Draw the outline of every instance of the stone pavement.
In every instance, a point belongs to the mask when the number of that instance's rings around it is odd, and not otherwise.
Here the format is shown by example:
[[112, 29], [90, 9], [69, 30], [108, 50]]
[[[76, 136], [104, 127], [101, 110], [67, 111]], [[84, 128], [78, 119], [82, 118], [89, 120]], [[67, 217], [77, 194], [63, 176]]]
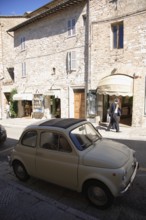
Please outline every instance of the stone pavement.
[[78, 210], [74, 209], [55, 200], [41, 194], [37, 192], [36, 191], [26, 187], [21, 184], [17, 183], [17, 179], [11, 174], [11, 171], [7, 161], [1, 162], [0, 160], [0, 220], [97, 220], [97, 218], [93, 217], [82, 212]]
[[[107, 124], [105, 123], [101, 125], [94, 124], [95, 127], [98, 128], [99, 131], [104, 138], [121, 139], [138, 140], [146, 140], [146, 127], [135, 127], [127, 126], [123, 124], [120, 124], [120, 132], [115, 132], [115, 130], [107, 131], [106, 132]], [[19, 127], [24, 128], [28, 125], [37, 121], [41, 119], [22, 118], [17, 118], [13, 119], [9, 118], [11, 119], [4, 119], [0, 120], [0, 124], [1, 124], [7, 127]]]

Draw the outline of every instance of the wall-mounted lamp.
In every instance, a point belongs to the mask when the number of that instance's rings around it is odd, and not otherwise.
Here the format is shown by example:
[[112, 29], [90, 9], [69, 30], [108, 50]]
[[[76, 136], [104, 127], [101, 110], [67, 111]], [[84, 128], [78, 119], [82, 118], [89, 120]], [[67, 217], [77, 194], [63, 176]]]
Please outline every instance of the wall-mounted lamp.
[[54, 66], [52, 69], [52, 75], [55, 75], [56, 73], [56, 68]]

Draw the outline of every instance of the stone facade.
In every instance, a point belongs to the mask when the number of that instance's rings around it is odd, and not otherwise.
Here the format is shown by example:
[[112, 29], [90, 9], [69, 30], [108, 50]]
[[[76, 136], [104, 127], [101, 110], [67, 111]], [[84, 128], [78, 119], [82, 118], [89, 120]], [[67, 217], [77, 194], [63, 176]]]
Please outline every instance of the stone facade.
[[[91, 1], [91, 5], [90, 9], [91, 19], [90, 18], [91, 26], [91, 58], [90, 56], [91, 64], [91, 81], [90, 88], [96, 89], [101, 79], [112, 74], [113, 70], [116, 69], [115, 74], [119, 73], [125, 75], [133, 77], [133, 93], [132, 116], [132, 125], [135, 126], [146, 125], [146, 115], [144, 115], [145, 84], [146, 68], [146, 4], [145, 0], [138, 1], [128, 0], [120, 0], [114, 1], [106, 0], [102, 0], [98, 5], [96, 1]], [[123, 48], [119, 49], [113, 49], [112, 44], [112, 34], [111, 25], [119, 22], [123, 22], [124, 28], [124, 44]], [[99, 100], [103, 99], [100, 95]]]
[[8, 72], [8, 69], [14, 67], [14, 62], [15, 58], [14, 51], [14, 34], [12, 33], [8, 33], [7, 30], [15, 25], [16, 25], [26, 20], [26, 18], [22, 16], [0, 16], [0, 81], [2, 90], [0, 98], [0, 107], [1, 105], [0, 112], [0, 118], [3, 117], [5, 117], [5, 108], [7, 100], [7, 97], [3, 94], [6, 92], [10, 92], [10, 88], [13, 83], [13, 81]]
[[[52, 106], [53, 98], [60, 100], [60, 117], [75, 117], [74, 107], [75, 103], [74, 92], [80, 90], [84, 90], [86, 99], [86, 92], [92, 90], [96, 91], [101, 80], [105, 77], [115, 74], [122, 74], [133, 78], [133, 98], [119, 96], [122, 105], [130, 105], [130, 111], [132, 115], [132, 126], [146, 126], [146, 112], [144, 113], [146, 103], [145, 98], [146, 56], [146, 0], [100, 0], [102, 1], [93, 0], [89, 1], [82, 1], [55, 13], [50, 14], [25, 25], [20, 28], [16, 28], [14, 32], [14, 47], [11, 37], [6, 63], [14, 66], [15, 79], [12, 85], [7, 86], [3, 84], [3, 93], [11, 92], [9, 89], [16, 88], [19, 94], [41, 94], [43, 99], [43, 110], [45, 117], [52, 117]], [[105, 121], [107, 102], [111, 102], [115, 96], [101, 95], [97, 93], [97, 116], [100, 121]], [[120, 23], [122, 21], [124, 33], [123, 48], [113, 49], [113, 38], [112, 25]], [[71, 51], [76, 51], [76, 68], [72, 71], [67, 71], [68, 55]], [[69, 37], [67, 24], [70, 19], [76, 19], [76, 34]], [[31, 13], [30, 17], [34, 17], [40, 13], [44, 13], [45, 8], [43, 7]], [[19, 117], [24, 116], [23, 102], [19, 101]], [[56, 0], [49, 4], [47, 8], [55, 7], [64, 1]], [[21, 49], [21, 39], [25, 37], [25, 48]], [[25, 76], [22, 72], [22, 66], [25, 62]], [[4, 61], [1, 65], [1, 69], [5, 67]], [[8, 36], [13, 35], [10, 31]], [[18, 24], [13, 23], [13, 27]], [[8, 59], [12, 56], [12, 60]]]
[[[47, 118], [54, 116], [54, 114], [51, 115], [51, 107], [52, 97], [56, 99], [60, 98], [60, 107], [61, 117], [74, 117], [74, 90], [83, 89], [84, 91], [85, 85], [84, 78], [85, 72], [84, 67], [85, 57], [84, 53], [85, 47], [85, 26], [83, 16], [86, 12], [86, 8], [84, 2], [82, 4], [73, 6], [54, 14], [47, 16], [42, 19], [21, 28], [14, 32], [14, 42], [15, 60], [14, 64], [15, 68], [15, 79], [13, 84], [13, 88], [16, 88], [19, 94], [41, 94], [43, 98], [43, 108], [42, 110]], [[75, 59], [76, 65], [75, 69], [70, 71], [67, 70], [67, 65], [68, 53], [74, 51], [75, 51], [76, 55]], [[75, 28], [76, 34], [72, 36], [68, 36], [68, 21], [75, 18], [76, 22]], [[24, 116], [23, 107], [22, 108], [23, 102], [18, 102], [19, 108], [18, 116], [20, 117]], [[21, 49], [21, 40], [24, 36], [25, 40], [25, 48]], [[22, 73], [22, 64], [25, 63], [26, 73], [25, 77]], [[32, 107], [33, 109], [33, 102]]]

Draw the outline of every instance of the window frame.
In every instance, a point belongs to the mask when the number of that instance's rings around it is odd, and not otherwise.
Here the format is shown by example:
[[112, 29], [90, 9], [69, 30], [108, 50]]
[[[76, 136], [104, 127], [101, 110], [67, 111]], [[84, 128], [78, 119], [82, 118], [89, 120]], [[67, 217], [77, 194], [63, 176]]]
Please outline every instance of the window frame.
[[76, 71], [76, 59], [77, 61], [76, 56], [76, 51], [71, 51], [67, 53], [67, 72]]
[[[40, 134], [40, 148], [55, 152], [71, 153], [72, 152], [72, 148], [69, 143], [67, 139], [63, 134], [53, 131], [49, 131], [51, 130], [47, 131], [42, 131]], [[68, 145], [69, 147], [69, 148], [64, 146], [64, 148], [61, 144], [60, 140], [61, 138], [65, 138], [64, 139]], [[50, 134], [51, 134], [52, 138], [53, 137], [52, 141], [53, 139], [53, 142], [50, 141], [50, 137], [49, 139], [50, 143], [47, 141]], [[48, 134], [48, 136], [46, 140], [45, 139], [45, 136], [42, 135], [45, 135]], [[53, 145], [56, 147], [52, 148], [51, 149], [51, 144], [53, 144], [52, 147]], [[44, 139], [45, 141], [44, 143], [43, 144]], [[54, 140], [55, 140], [56, 144], [55, 142], [54, 144]], [[55, 139], [54, 138], [55, 137]]]
[[21, 51], [25, 50], [25, 37], [21, 37]]
[[[36, 130], [28, 130], [30, 131], [26, 131], [23, 135], [21, 139], [21, 145], [25, 147], [36, 148], [38, 135]], [[36, 137], [34, 138], [36, 138], [35, 143], [33, 146], [31, 145], [26, 144], [23, 142], [24, 138], [28, 133], [33, 133], [31, 132], [35, 133]]]
[[68, 35], [68, 37], [71, 37], [76, 35], [76, 19], [74, 18], [70, 19], [69, 19], [67, 23]]
[[124, 47], [124, 24], [122, 20], [121, 22], [119, 22], [111, 24], [112, 38], [112, 48], [115, 49], [123, 49]]
[[22, 65], [22, 78], [25, 78], [26, 76], [26, 62], [23, 62]]

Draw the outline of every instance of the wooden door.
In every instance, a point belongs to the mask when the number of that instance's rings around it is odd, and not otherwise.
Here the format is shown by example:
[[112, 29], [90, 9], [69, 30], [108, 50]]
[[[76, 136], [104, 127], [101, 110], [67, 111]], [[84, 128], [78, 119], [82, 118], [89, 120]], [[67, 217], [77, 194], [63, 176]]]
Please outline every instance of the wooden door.
[[85, 118], [85, 94], [84, 90], [75, 90], [74, 93], [74, 117], [77, 118]]

